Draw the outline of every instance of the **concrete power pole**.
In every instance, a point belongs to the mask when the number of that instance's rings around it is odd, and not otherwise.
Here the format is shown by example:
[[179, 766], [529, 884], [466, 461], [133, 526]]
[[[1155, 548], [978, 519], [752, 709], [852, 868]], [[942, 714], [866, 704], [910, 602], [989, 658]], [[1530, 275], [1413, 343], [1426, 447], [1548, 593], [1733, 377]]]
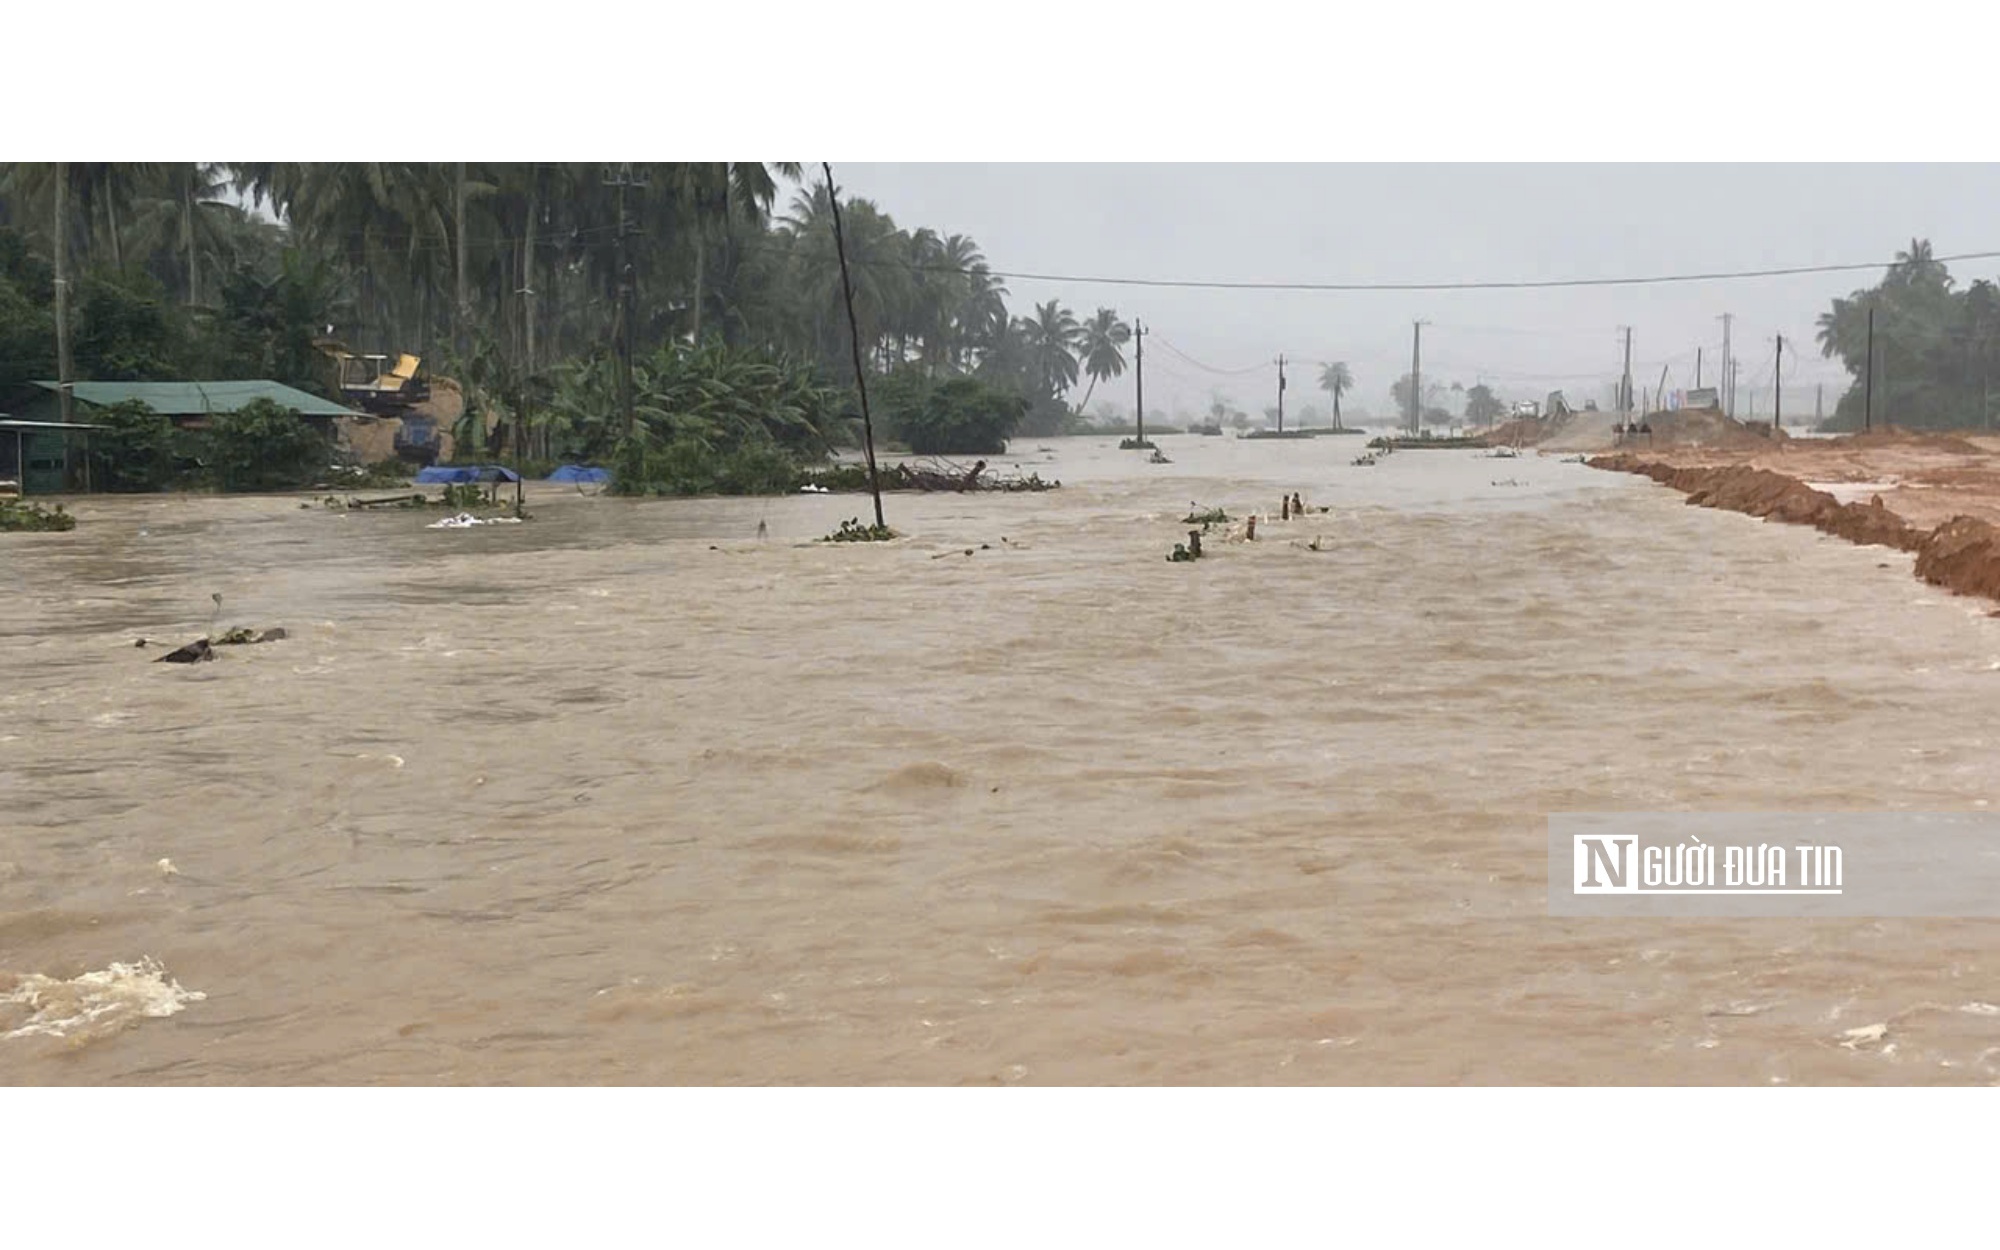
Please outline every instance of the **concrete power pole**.
[[1135, 319], [1133, 327], [1133, 337], [1135, 345], [1135, 397], [1137, 413], [1137, 440], [1143, 447], [1144, 441], [1143, 366], [1143, 339], [1146, 332], [1142, 323]]
[[1413, 437], [1421, 433], [1422, 394], [1420, 361], [1421, 357], [1421, 329], [1425, 323], [1419, 320], [1413, 323], [1413, 359], [1411, 377], [1411, 433]]
[[1724, 313], [1720, 318], [1723, 323], [1723, 392], [1721, 399], [1725, 415], [1734, 417], [1735, 397], [1734, 359], [1731, 353], [1731, 334], [1733, 319], [1733, 314]]
[[1776, 340], [1776, 357], [1774, 367], [1774, 395], [1773, 424], [1774, 432], [1781, 428], [1782, 396], [1782, 366], [1783, 338], [1780, 334]]
[[1631, 347], [1633, 330], [1629, 327], [1621, 327], [1624, 335], [1624, 361], [1620, 389], [1620, 410], [1623, 421], [1629, 425], [1632, 409]]
[[1868, 309], [1867, 320], [1867, 363], [1865, 376], [1864, 409], [1864, 430], [1872, 429], [1872, 419], [1875, 367], [1874, 332], [1874, 310], [1872, 306]]
[[1284, 371], [1285, 359], [1282, 353], [1277, 361], [1278, 371], [1277, 428], [1279, 433], [1283, 433], [1284, 398], [1286, 383]]

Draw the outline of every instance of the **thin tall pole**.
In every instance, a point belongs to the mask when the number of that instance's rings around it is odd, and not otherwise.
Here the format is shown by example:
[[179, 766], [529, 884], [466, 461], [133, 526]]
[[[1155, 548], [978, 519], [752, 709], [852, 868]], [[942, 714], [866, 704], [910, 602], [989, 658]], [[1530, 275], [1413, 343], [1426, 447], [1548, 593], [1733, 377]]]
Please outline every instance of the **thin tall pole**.
[[626, 211], [626, 190], [632, 186], [645, 187], [644, 177], [635, 178], [630, 165], [620, 165], [614, 177], [605, 179], [606, 184], [616, 187], [618, 220], [617, 235], [619, 278], [619, 331], [616, 337], [619, 359], [619, 387], [627, 437], [632, 436], [636, 426], [632, 371], [632, 356], [634, 333], [634, 315], [635, 271], [629, 257], [629, 227]]
[[1621, 387], [1621, 411], [1629, 424], [1631, 414], [1633, 397], [1631, 371], [1631, 353], [1632, 331], [1630, 327], [1622, 327], [1624, 334], [1624, 360]]
[[1143, 339], [1146, 332], [1142, 323], [1135, 319], [1133, 335], [1135, 346], [1135, 400], [1137, 411], [1137, 441], [1144, 445], [1144, 418], [1145, 412], [1143, 400]]
[[1411, 375], [1411, 432], [1413, 436], [1420, 434], [1421, 404], [1421, 328], [1424, 323], [1420, 320], [1413, 323], [1413, 359]]
[[1721, 314], [1724, 329], [1722, 358], [1724, 367], [1722, 404], [1725, 415], [1733, 417], [1735, 408], [1735, 383], [1733, 366], [1734, 360], [1731, 349], [1731, 332], [1734, 314]]
[[844, 300], [849, 322], [852, 354], [864, 427], [865, 452], [867, 459], [877, 527], [885, 527], [878, 473], [872, 437], [872, 424], [866, 388], [858, 324], [855, 312], [837, 189], [834, 184], [830, 163], [822, 162], [832, 213], [833, 225], [842, 278]]
[[1872, 429], [1872, 419], [1875, 364], [1874, 329], [1874, 310], [1871, 305], [1867, 314], [1867, 360], [1865, 376], [1864, 407], [1864, 430]]
[[1784, 343], [1782, 335], [1778, 335], [1776, 342], [1776, 361], [1774, 367], [1774, 398], [1773, 421], [1774, 431], [1781, 427], [1782, 396], [1782, 355]]
[[1285, 361], [1282, 353], [1277, 361], [1278, 373], [1277, 431], [1283, 433], [1284, 394], [1286, 388], [1284, 370]]
[[[60, 420], [67, 424], [71, 419], [72, 389], [73, 381], [68, 319], [69, 285], [67, 276], [68, 192], [68, 164], [57, 162], [55, 175], [54, 264], [54, 286]], [[20, 464], [25, 494], [26, 466], [24, 461]]]
[[1702, 365], [1702, 349], [1698, 346], [1693, 389], [1699, 390], [1701, 387]]
[[467, 162], [457, 162], [456, 170], [454, 226], [456, 253], [455, 257], [456, 303], [453, 322], [455, 339], [454, 347], [462, 361], [466, 353], [470, 314], [468, 289], [466, 222], [467, 188]]

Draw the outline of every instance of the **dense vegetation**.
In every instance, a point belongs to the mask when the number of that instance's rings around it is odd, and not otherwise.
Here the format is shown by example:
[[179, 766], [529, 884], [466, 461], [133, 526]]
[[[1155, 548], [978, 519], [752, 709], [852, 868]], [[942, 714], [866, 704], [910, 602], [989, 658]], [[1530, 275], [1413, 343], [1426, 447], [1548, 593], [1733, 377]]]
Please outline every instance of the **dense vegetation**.
[[1992, 427], [2000, 399], [2000, 289], [1982, 279], [1960, 291], [1927, 240], [1916, 239], [1900, 253], [1877, 285], [1838, 299], [1818, 319], [1817, 341], [1824, 357], [1840, 359], [1854, 381], [1825, 424], [1831, 429], [1860, 429], [1867, 406], [1869, 312], [1874, 311], [1873, 420], [1913, 428]]
[[206, 429], [178, 429], [142, 402], [127, 401], [93, 416], [94, 422], [105, 427], [90, 435], [91, 480], [96, 489], [117, 492], [142, 492], [184, 487], [242, 491], [282, 491], [320, 484], [329, 478], [333, 451], [325, 437], [291, 410], [261, 398], [234, 412], [216, 414]]
[[[600, 456], [643, 474], [628, 489], [735, 489], [764, 478], [766, 461], [809, 459], [855, 438], [852, 362], [828, 188], [796, 165], [759, 163], [585, 164], [21, 164], [0, 166], [0, 390], [59, 375], [54, 288], [58, 253], [72, 282], [67, 345], [76, 379], [266, 378], [324, 395], [334, 389], [315, 341], [328, 333], [358, 351], [413, 353], [463, 385], [477, 455], [552, 460], [564, 455]], [[1043, 435], [1078, 426], [1069, 395], [1123, 376], [1131, 329], [1109, 308], [1083, 319], [1054, 299], [1012, 316], [1006, 291], [972, 238], [901, 227], [866, 199], [841, 200], [865, 367], [884, 378], [911, 373], [927, 381], [901, 396], [894, 427], [936, 451], [986, 453], [1011, 434]], [[628, 430], [615, 352], [631, 346], [635, 418]], [[785, 380], [774, 389], [742, 380], [769, 369]], [[147, 481], [158, 468], [149, 458], [120, 475]], [[910, 393], [941, 405], [937, 413], [907, 407]]]

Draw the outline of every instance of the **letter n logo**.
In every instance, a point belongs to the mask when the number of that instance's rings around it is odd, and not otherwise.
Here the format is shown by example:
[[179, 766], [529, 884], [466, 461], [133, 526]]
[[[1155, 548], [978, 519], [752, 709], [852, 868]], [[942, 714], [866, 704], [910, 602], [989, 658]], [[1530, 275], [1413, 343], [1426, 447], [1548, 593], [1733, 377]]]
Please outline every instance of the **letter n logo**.
[[1573, 839], [1573, 894], [1638, 893], [1638, 884], [1633, 875], [1637, 857], [1637, 835], [1576, 835]]

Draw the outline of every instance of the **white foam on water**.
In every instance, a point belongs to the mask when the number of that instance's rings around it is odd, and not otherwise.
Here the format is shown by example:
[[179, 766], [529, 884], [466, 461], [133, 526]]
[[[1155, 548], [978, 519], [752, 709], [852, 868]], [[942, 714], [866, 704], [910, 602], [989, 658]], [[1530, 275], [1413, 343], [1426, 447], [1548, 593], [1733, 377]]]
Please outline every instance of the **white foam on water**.
[[205, 993], [187, 990], [167, 975], [159, 961], [147, 956], [134, 964], [113, 963], [103, 970], [88, 972], [66, 982], [39, 974], [28, 974], [0, 993], [0, 1022], [15, 1014], [4, 1008], [25, 1008], [31, 1013], [26, 1020], [0, 1036], [0, 1041], [37, 1036], [63, 1038], [85, 1032], [98, 1036], [112, 1031], [137, 1018], [164, 1018], [180, 1012], [188, 1003], [204, 1001]]

